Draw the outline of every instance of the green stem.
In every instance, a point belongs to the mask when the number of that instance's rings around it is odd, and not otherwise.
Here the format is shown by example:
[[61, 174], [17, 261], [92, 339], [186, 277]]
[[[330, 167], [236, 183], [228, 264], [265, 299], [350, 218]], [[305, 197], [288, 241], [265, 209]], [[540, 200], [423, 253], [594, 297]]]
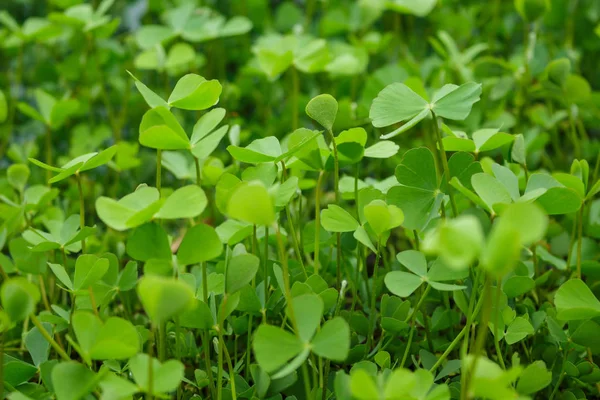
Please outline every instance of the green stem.
[[556, 395], [561, 384], [566, 374], [565, 371], [566, 362], [565, 364], [566, 355], [563, 355], [562, 360], [561, 368], [559, 377], [557, 381], [549, 398], [549, 400], [553, 400]]
[[159, 348], [158, 355], [159, 361], [162, 362], [166, 359], [166, 322], [161, 322], [158, 326], [157, 328], [158, 332], [158, 350]]
[[[50, 126], [46, 125], [45, 134], [46, 160], [46, 164], [51, 165], [52, 165], [52, 137], [51, 130]], [[46, 172], [47, 177], [47, 181], [49, 181], [50, 180], [52, 176], [52, 172], [48, 169]]]
[[[176, 359], [181, 361], [180, 336], [180, 322], [179, 317], [175, 317], [174, 319], [175, 323], [175, 345]], [[176, 395], [177, 400], [181, 399], [183, 394], [182, 385], [178, 385]]]
[[298, 109], [299, 101], [299, 83], [298, 72], [294, 66], [290, 66], [290, 71], [292, 83], [291, 105], [292, 111], [292, 129], [294, 130], [298, 129], [299, 123]]
[[473, 375], [476, 371], [480, 354], [484, 347], [487, 335], [489, 322], [491, 314], [491, 284], [490, 279], [488, 276], [485, 281], [484, 292], [485, 302], [484, 309], [481, 320], [479, 324], [473, 352], [474, 357], [472, 363], [472, 364], [464, 374], [465, 378], [465, 384], [461, 386], [461, 398], [464, 400], [468, 399], [469, 387], [473, 380]]
[[[295, 227], [294, 226], [294, 222], [291, 215], [289, 204], [286, 204], [285, 208], [286, 216], [288, 224], [290, 230], [290, 234], [292, 237], [292, 242], [294, 247], [294, 251], [300, 263], [305, 278], [308, 278], [308, 276], [300, 249], [299, 243]], [[283, 176], [286, 181], [287, 179], [287, 174], [285, 164], [283, 161], [281, 162], [282, 166]], [[266, 227], [266, 231], [268, 232], [268, 227]]]
[[[333, 318], [338, 316], [345, 298], [345, 294], [347, 286], [347, 282], [343, 280], [342, 286], [340, 290], [338, 299], [334, 313]], [[322, 388], [322, 400], [326, 400], [327, 389], [330, 371], [331, 364], [331, 360], [327, 359], [325, 365], [324, 381]]]
[[153, 352], [154, 330], [152, 326], [149, 332], [148, 345], [148, 350], [147, 352], [149, 357], [148, 368], [148, 391], [146, 395], [146, 400], [153, 400], [153, 382], [154, 378], [153, 373], [154, 373], [153, 368]]
[[415, 330], [415, 322], [417, 314], [429, 292], [432, 287], [428, 284], [426, 288], [423, 292], [417, 304], [413, 310], [409, 318], [411, 326], [409, 336], [400, 366], [400, 368], [403, 368], [406, 362], [408, 355], [412, 342]]
[[319, 276], [320, 259], [319, 261], [320, 248], [319, 250], [320, 242], [320, 207], [321, 187], [324, 171], [320, 171], [317, 181], [315, 191], [315, 224], [314, 259], [314, 274]]
[[499, 362], [502, 368], [506, 371], [506, 367], [502, 353], [500, 349], [499, 343], [498, 330], [500, 314], [499, 310], [499, 306], [501, 295], [501, 283], [499, 278], [496, 283], [495, 303], [494, 322], [494, 344]]
[[[443, 362], [456, 347], [464, 336], [467, 334], [470, 329], [470, 325], [465, 325], [463, 328], [450, 344], [448, 347], [436, 362], [430, 369], [429, 371], [433, 373]], [[468, 315], [471, 319], [475, 317], [479, 312], [483, 303], [483, 296], [480, 296], [474, 310], [472, 314]]]
[[266, 323], [266, 306], [268, 302], [269, 292], [268, 275], [269, 277], [268, 270], [268, 255], [269, 239], [268, 241], [269, 233], [269, 229], [267, 225], [265, 225], [264, 248], [263, 268], [264, 282], [264, 295], [265, 311], [263, 314], [263, 322]]
[[[215, 390], [210, 359], [210, 334], [209, 330], [205, 330], [202, 335], [203, 350], [204, 356], [205, 366], [209, 381], [209, 387], [210, 393], [214, 396]], [[202, 275], [203, 300], [208, 306], [208, 294], [207, 271], [207, 265], [205, 261], [201, 263]]]
[[196, 182], [199, 187], [201, 187], [201, 175], [200, 164], [198, 158], [194, 157], [195, 166], [196, 176]]
[[[339, 195], [339, 159], [337, 145], [332, 130], [328, 130], [332, 145], [333, 149], [334, 163], [334, 186], [335, 202], [338, 206], [340, 202]], [[336, 236], [337, 251], [336, 256], [336, 277], [338, 291], [341, 287], [341, 233], [337, 231]]]
[[572, 111], [570, 107], [567, 107], [569, 121], [569, 125], [570, 129], [569, 131], [571, 140], [573, 144], [575, 158], [581, 158], [581, 147], [579, 141], [579, 140], [576, 129], [574, 117]]
[[[292, 297], [290, 285], [290, 279], [287, 258], [284, 245], [281, 234], [279, 224], [276, 227], [276, 235], [280, 259], [282, 267], [282, 272], [284, 284], [284, 295], [286, 302], [286, 309], [293, 328], [296, 335], [299, 339], [299, 330], [292, 303]], [[304, 362], [301, 368], [302, 368], [305, 390], [306, 399], [310, 399], [312, 398], [311, 394], [307, 368]]]
[[[434, 131], [438, 145], [439, 156], [442, 163], [444, 174], [448, 183], [450, 181], [451, 177], [447, 159], [439, 127], [439, 123], [436, 115], [432, 111], [433, 117], [433, 123]], [[453, 213], [454, 217], [458, 216], [457, 208], [453, 193], [452, 187], [448, 185], [448, 192]]]
[[581, 279], [582, 275], [581, 271], [582, 251], [582, 247], [583, 225], [583, 214], [584, 204], [582, 204], [579, 210], [578, 215], [578, 231], [577, 254], [577, 278]]
[[35, 326], [36, 326], [38, 330], [50, 345], [54, 348], [57, 353], [62, 359], [66, 361], [70, 361], [70, 358], [64, 350], [53, 338], [46, 330], [36, 316], [32, 313], [30, 315], [30, 319]]
[[368, 352], [370, 350], [372, 342], [375, 329], [376, 319], [377, 284], [378, 278], [378, 266], [381, 252], [380, 251], [381, 245], [380, 240], [378, 240], [375, 263], [374, 266], [372, 281], [373, 282], [372, 286], [370, 306], [371, 312], [370, 318], [369, 329], [369, 335], [367, 341], [366, 351]]
[[224, 341], [223, 336], [220, 329], [218, 333], [219, 335], [219, 341], [220, 341], [219, 345], [225, 355], [225, 357], [228, 367], [231, 386], [232, 398], [233, 400], [237, 400], [237, 396], [235, 382], [235, 374], [231, 358]]
[[[83, 191], [81, 182], [81, 178], [79, 174], [79, 172], [77, 172], [75, 176], [76, 176], [77, 185], [79, 194], [80, 206], [80, 229], [83, 229], [85, 226], [85, 207]], [[85, 253], [86, 249], [85, 243], [85, 239], [81, 240], [82, 253]]]
[[576, 215], [574, 219], [569, 243], [569, 247], [567, 257], [567, 268], [570, 269], [571, 267], [571, 262], [574, 244], [575, 244], [576, 237], [578, 225], [578, 216]]
[[156, 189], [157, 187], [159, 193], [159, 197], [160, 197], [161, 187], [161, 172], [162, 154], [162, 150], [158, 149], [157, 151], [156, 168]]

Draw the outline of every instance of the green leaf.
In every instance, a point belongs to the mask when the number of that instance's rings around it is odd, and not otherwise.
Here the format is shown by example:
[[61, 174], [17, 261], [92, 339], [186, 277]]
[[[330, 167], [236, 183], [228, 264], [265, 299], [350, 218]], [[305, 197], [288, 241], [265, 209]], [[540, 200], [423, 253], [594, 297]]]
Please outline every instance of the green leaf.
[[405, 267], [410, 271], [419, 276], [419, 277], [423, 277], [427, 275], [427, 261], [423, 253], [415, 250], [408, 250], [400, 252], [396, 255], [396, 259]]
[[154, 358], [151, 359], [147, 354], [140, 353], [129, 360], [129, 367], [136, 383], [143, 391], [148, 392], [150, 389], [149, 363], [152, 362], [152, 385], [151, 389], [153, 394], [174, 392], [184, 378], [184, 365], [178, 360], [169, 360], [163, 363]]
[[424, 281], [423, 278], [413, 274], [401, 271], [392, 271], [387, 273], [384, 279], [385, 284], [388, 289], [394, 294], [400, 297], [407, 297], [411, 295], [415, 290], [419, 288]]
[[0, 290], [0, 297], [2, 304], [4, 310], [13, 322], [18, 322], [26, 318], [35, 311], [35, 308], [40, 299], [40, 293], [37, 287], [26, 279], [21, 277], [17, 277], [5, 281]]
[[[129, 71], [126, 72], [135, 80], [136, 87], [146, 102], [151, 108], [162, 107], [168, 108], [168, 103], [158, 95], [150, 89], [140, 81]], [[141, 29], [147, 28], [149, 26], [143, 26]]]
[[147, 223], [135, 229], [129, 237], [127, 241], [126, 248], [127, 254], [134, 259], [141, 261], [147, 261], [153, 259], [157, 259], [170, 260], [172, 255], [167, 234], [161, 226], [155, 223]]
[[481, 84], [469, 82], [460, 86], [452, 85], [446, 85], [433, 96], [432, 110], [437, 116], [448, 119], [455, 120], [465, 120], [469, 114], [474, 103], [479, 101], [482, 90]]
[[311, 343], [311, 350], [320, 357], [339, 362], [345, 361], [348, 356], [350, 345], [350, 329], [347, 322], [342, 317], [334, 317], [334, 318], [326, 322], [315, 336]]
[[165, 150], [189, 149], [191, 147], [187, 135], [177, 120], [167, 108], [160, 106], [147, 111], [142, 118], [139, 129], [139, 142], [144, 146], [156, 149]]
[[600, 316], [600, 301], [594, 295], [588, 286], [581, 279], [571, 279], [560, 286], [555, 295], [554, 301], [557, 311], [557, 317], [561, 320], [565, 321], [589, 319]]
[[20, 192], [24, 190], [30, 175], [30, 171], [27, 165], [23, 164], [13, 164], [8, 167], [6, 173], [8, 182], [12, 187]]
[[[48, 361], [50, 346], [49, 342], [45, 338], [37, 327], [33, 327], [24, 337], [23, 341], [32, 358], [34, 365], [38, 367], [44, 362]], [[53, 334], [52, 324], [47, 323], [42, 323], [43, 328], [51, 337]]]
[[135, 327], [129, 321], [116, 317], [110, 317], [104, 323], [93, 313], [86, 311], [77, 311], [73, 313], [72, 320], [73, 328], [78, 342], [86, 358], [94, 360], [127, 359], [135, 355], [138, 351], [140, 347], [139, 335]]
[[244, 148], [236, 146], [228, 146], [227, 151], [237, 160], [242, 162], [254, 164], [266, 162], [272, 162], [282, 155], [281, 146], [278, 139], [275, 137], [270, 136], [265, 138], [254, 140], [251, 144]]
[[255, 276], [259, 268], [260, 260], [259, 258], [252, 254], [240, 254], [233, 257], [229, 260], [229, 264], [227, 268], [227, 273], [225, 287], [226, 293], [232, 294], [238, 291], [251, 282]]
[[[310, 342], [320, 323], [323, 314], [324, 304], [321, 298], [317, 295], [313, 293], [298, 295], [292, 299], [292, 305], [298, 328], [298, 334], [301, 340], [305, 343]], [[289, 314], [287, 318], [291, 318]]]
[[373, 126], [378, 127], [386, 127], [412, 118], [425, 111], [429, 112], [428, 102], [403, 83], [393, 83], [384, 88], [373, 101], [370, 111], [369, 117], [371, 118]]
[[133, 383], [126, 379], [120, 377], [113, 373], [107, 373], [109, 374], [102, 379], [99, 384], [102, 390], [102, 396], [108, 398], [120, 398], [134, 395], [139, 390], [137, 386]]
[[[260, 181], [253, 181], [251, 182], [245, 182], [239, 185], [232, 193], [227, 206], [227, 212], [231, 218], [257, 225], [263, 225], [268, 226], [275, 222], [275, 214], [272, 200], [265, 186]], [[252, 199], [252, 201], [247, 200]]]
[[260, 367], [270, 374], [272, 374], [288, 362], [303, 350], [305, 345], [294, 335], [277, 327], [265, 324], [261, 324], [254, 334], [253, 343], [253, 348], [256, 359]]
[[351, 232], [355, 230], [359, 227], [359, 223], [344, 209], [336, 205], [330, 204], [327, 209], [321, 210], [321, 223], [324, 229], [331, 232]]
[[308, 116], [317, 122], [327, 130], [331, 131], [337, 115], [338, 107], [337, 100], [332, 96], [328, 94], [321, 94], [311, 99], [306, 106], [305, 111]]
[[83, 365], [73, 361], [61, 363], [53, 367], [51, 374], [55, 394], [57, 400], [79, 400], [86, 397], [95, 389], [97, 382], [95, 374]]
[[147, 314], [154, 323], [162, 323], [190, 308], [193, 304], [194, 294], [188, 285], [176, 279], [156, 276], [144, 276], [138, 283], [137, 291], [141, 302]]
[[474, 189], [478, 195], [488, 207], [489, 209], [493, 210], [494, 205], [499, 204], [509, 204], [513, 202], [510, 194], [504, 185], [503, 185], [494, 177], [486, 173], [479, 173], [472, 176], [471, 182]]
[[400, 163], [396, 168], [395, 175], [397, 179], [402, 185], [431, 191], [435, 191], [438, 187], [437, 176], [434, 157], [430, 150], [425, 147], [416, 148], [408, 150], [404, 155]]
[[352, 370], [350, 375], [351, 379], [350, 383], [352, 395], [356, 398], [360, 400], [367, 400], [380, 399], [381, 397], [378, 386], [377, 385], [366, 370], [361, 368], [357, 368]]
[[514, 230], [519, 233], [519, 240], [523, 246], [527, 246], [543, 238], [546, 232], [549, 222], [547, 217], [540, 207], [531, 203], [515, 203], [505, 208], [502, 213], [499, 219], [501, 224], [510, 226]]
[[428, 15], [435, 7], [437, 0], [391, 0], [387, 2], [386, 7], [392, 10], [403, 13], [415, 15], [419, 17], [424, 17]]
[[446, 266], [457, 270], [467, 270], [479, 255], [483, 247], [484, 241], [484, 234], [480, 222], [475, 216], [469, 215], [461, 215], [452, 220], [447, 220], [436, 228], [428, 232], [422, 244], [422, 249], [427, 252], [438, 254]]
[[148, 221], [161, 206], [158, 189], [142, 185], [134, 192], [125, 196], [118, 201], [105, 197], [99, 197], [96, 201], [96, 210], [101, 220], [110, 227], [116, 230], [121, 231], [134, 227]]
[[363, 208], [364, 215], [367, 221], [377, 236], [381, 236], [383, 233], [388, 231], [401, 225], [404, 220], [404, 215], [401, 209], [393, 205], [388, 205], [382, 200], [377, 200], [377, 198]]
[[544, 361], [538, 360], [527, 366], [521, 374], [517, 386], [517, 391], [524, 395], [530, 395], [539, 391], [550, 385], [552, 378], [552, 373], [546, 369], [546, 365]]
[[534, 329], [529, 321], [522, 317], [516, 317], [513, 321], [509, 326], [506, 332], [505, 337], [507, 344], [511, 345], [518, 342], [522, 340], [529, 335], [534, 334]]
[[168, 100], [170, 106], [188, 110], [203, 110], [211, 107], [217, 103], [222, 90], [222, 87], [218, 80], [207, 80], [201, 76], [194, 74], [187, 74], [178, 81]]
[[75, 290], [87, 289], [101, 279], [107, 271], [109, 267], [109, 260], [105, 258], [99, 258], [94, 255], [85, 254], [78, 257], [75, 265], [74, 286], [73, 284]]
[[213, 317], [210, 310], [209, 306], [202, 301], [195, 299], [192, 307], [188, 310], [183, 312], [179, 317], [180, 322], [182, 327], [207, 330], [211, 328], [214, 324]]
[[177, 189], [168, 197], [156, 215], [156, 218], [165, 219], [184, 219], [195, 218], [203, 212], [207, 205], [208, 201], [204, 192], [198, 185], [189, 185]]
[[389, 158], [397, 154], [400, 147], [392, 141], [382, 140], [369, 147], [365, 148], [364, 155], [365, 157], [374, 158]]
[[211, 260], [222, 254], [223, 246], [214, 228], [208, 225], [202, 224], [198, 224], [188, 230], [181, 243], [177, 254], [178, 262], [183, 265], [189, 265]]

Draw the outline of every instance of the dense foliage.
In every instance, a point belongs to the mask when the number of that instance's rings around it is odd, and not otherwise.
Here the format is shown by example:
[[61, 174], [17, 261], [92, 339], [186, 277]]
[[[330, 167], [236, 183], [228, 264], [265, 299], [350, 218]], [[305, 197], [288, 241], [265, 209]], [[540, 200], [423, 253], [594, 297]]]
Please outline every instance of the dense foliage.
[[0, 398], [22, 399], [336, 399], [341, 400], [600, 399], [600, 182], [599, 94], [600, 4], [597, 0], [242, 0], [3, 0], [0, 15]]

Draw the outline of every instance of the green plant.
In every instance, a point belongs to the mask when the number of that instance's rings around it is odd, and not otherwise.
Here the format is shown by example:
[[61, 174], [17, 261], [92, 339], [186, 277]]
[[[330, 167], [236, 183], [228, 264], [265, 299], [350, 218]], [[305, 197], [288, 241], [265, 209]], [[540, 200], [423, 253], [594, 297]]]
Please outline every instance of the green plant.
[[277, 399], [340, 400], [592, 399], [600, 396], [600, 246], [600, 157], [597, 60], [600, 21], [596, 2], [551, 0], [482, 1], [256, 1], [228, 2], [189, 0], [162, 2], [56, 0], [4, 1], [0, 20], [0, 232], [0, 398], [17, 400], [142, 399]]

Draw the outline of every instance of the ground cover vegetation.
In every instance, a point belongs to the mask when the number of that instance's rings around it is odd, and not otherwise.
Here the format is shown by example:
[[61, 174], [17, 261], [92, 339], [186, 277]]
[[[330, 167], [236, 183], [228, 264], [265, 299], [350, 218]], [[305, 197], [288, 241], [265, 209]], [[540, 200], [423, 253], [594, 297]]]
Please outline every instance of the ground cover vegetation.
[[0, 399], [318, 399], [361, 400], [536, 399], [600, 399], [600, 182], [600, 69], [600, 2], [593, 0], [307, 0], [303, 1], [117, 0], [4, 0], [0, 15]]

